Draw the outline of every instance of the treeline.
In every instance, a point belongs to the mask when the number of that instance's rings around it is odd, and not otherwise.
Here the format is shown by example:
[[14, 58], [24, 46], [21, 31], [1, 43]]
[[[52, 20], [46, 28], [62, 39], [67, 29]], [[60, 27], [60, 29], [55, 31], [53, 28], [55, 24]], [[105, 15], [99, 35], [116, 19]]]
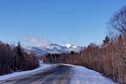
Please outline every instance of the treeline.
[[92, 43], [93, 44], [91, 44], [87, 47], [84, 48], [80, 53], [76, 53], [72, 52], [68, 54], [48, 54], [44, 56], [43, 55], [44, 62], [49, 63], [65, 63], [69, 64], [80, 65], [88, 68], [99, 72], [104, 74], [104, 76], [105, 76], [112, 79], [116, 82], [118, 82], [122, 84], [126, 84], [126, 37], [123, 38], [121, 35], [115, 42], [111, 42], [109, 39], [109, 37], [105, 37], [107, 38], [104, 40], [104, 44], [100, 46]]
[[[80, 53], [76, 53], [72, 52], [69, 54], [58, 54], [60, 55], [56, 58], [54, 59], [60, 59], [56, 61], [58, 62], [71, 64], [80, 65], [81, 65], [99, 72], [104, 74], [105, 76], [110, 78], [114, 80], [115, 82], [119, 82], [121, 84], [126, 84], [126, 7], [125, 5], [122, 9], [115, 13], [113, 17], [111, 18], [109, 28], [111, 28], [109, 32], [110, 32], [109, 36], [106, 36], [104, 41], [103, 39], [103, 44], [101, 45], [97, 45], [93, 43], [92, 43], [88, 46], [83, 49]], [[43, 56], [43, 59], [45, 59], [45, 62], [56, 63], [52, 61], [52, 60], [55, 54], [51, 54], [53, 55], [47, 55]]]
[[24, 50], [21, 46], [19, 42], [17, 46], [11, 46], [8, 44], [6, 44], [2, 42], [0, 42], [0, 75], [2, 75], [14, 72], [19, 71], [29, 70], [37, 68], [39, 65], [38, 60], [35, 55], [35, 53], [29, 53], [29, 54], [26, 52]]

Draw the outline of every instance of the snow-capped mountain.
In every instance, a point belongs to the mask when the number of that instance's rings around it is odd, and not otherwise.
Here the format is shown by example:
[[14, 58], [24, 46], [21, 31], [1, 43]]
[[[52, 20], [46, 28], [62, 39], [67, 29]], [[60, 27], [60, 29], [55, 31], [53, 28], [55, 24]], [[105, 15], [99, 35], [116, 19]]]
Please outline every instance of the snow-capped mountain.
[[28, 52], [34, 51], [37, 55], [41, 55], [51, 53], [68, 53], [72, 51], [77, 52], [79, 52], [82, 48], [83, 47], [73, 45], [71, 44], [67, 44], [63, 45], [59, 44], [51, 44], [47, 46], [37, 47], [27, 47], [26, 50]]

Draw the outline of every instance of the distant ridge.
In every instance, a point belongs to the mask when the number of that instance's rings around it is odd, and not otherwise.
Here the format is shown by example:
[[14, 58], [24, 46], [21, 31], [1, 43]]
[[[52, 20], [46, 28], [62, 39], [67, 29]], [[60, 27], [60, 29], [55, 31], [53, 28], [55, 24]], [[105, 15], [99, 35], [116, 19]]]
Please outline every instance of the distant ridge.
[[25, 48], [27, 52], [31, 53], [29, 52], [34, 51], [37, 55], [41, 55], [51, 53], [68, 53], [72, 51], [77, 52], [78, 52], [83, 48], [80, 46], [78, 46], [70, 44], [60, 45], [62, 44], [51, 44], [47, 46], [37, 47], [29, 47]]

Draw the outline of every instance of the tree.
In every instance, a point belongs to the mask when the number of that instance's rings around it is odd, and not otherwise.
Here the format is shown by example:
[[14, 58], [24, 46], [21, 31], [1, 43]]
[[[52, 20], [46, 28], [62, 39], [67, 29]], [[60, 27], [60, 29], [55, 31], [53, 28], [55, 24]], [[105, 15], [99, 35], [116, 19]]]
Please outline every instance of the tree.
[[110, 41], [109, 37], [107, 36], [106, 36], [104, 41], [103, 39], [103, 45], [105, 45], [109, 43]]
[[72, 56], [74, 53], [74, 51], [71, 51]]
[[115, 13], [113, 17], [111, 18], [110, 23], [110, 27], [113, 29], [109, 32], [117, 33], [116, 34], [124, 36], [126, 35], [126, 4], [124, 7], [119, 10], [119, 11]]
[[20, 44], [20, 42], [17, 43], [19, 44], [15, 47], [14, 45], [13, 47], [8, 44], [7, 44], [0, 42], [0, 75], [2, 75], [10, 73], [16, 71], [25, 70], [29, 70], [37, 68], [39, 65], [39, 63], [37, 57], [34, 53], [28, 54], [28, 53], [23, 51], [23, 49]]
[[18, 71], [23, 69], [21, 68], [25, 67], [23, 65], [25, 61], [23, 54], [23, 52], [21, 46], [19, 41], [17, 47], [15, 47], [14, 52], [15, 52], [15, 56], [13, 57], [13, 61], [14, 65], [13, 63], [14, 71]]

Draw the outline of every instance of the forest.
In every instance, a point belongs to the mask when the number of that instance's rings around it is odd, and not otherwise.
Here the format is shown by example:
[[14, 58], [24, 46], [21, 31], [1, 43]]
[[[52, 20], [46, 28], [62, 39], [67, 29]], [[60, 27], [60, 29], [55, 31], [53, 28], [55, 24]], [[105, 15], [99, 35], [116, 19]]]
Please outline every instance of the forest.
[[39, 67], [39, 63], [36, 55], [34, 54], [36, 53], [31, 52], [33, 53], [29, 53], [25, 52], [25, 50], [21, 47], [20, 42], [19, 42], [17, 46], [13, 46], [8, 44], [6, 44], [2, 42], [0, 42], [0, 75], [2, 75], [14, 72], [27, 70], [31, 70], [36, 68]]

